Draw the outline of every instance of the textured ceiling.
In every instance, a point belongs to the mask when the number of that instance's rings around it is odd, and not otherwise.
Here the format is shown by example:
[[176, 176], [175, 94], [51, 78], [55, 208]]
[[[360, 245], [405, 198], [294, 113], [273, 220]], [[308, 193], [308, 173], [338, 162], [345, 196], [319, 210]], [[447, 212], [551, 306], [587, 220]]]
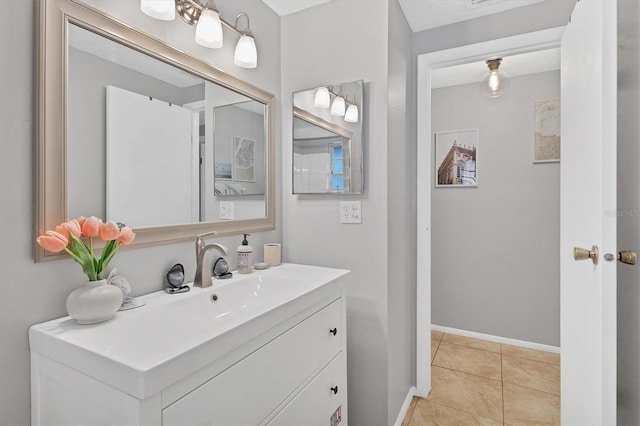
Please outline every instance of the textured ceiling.
[[325, 3], [331, 0], [261, 0], [266, 4], [280, 16], [284, 16], [293, 13]]
[[[399, 0], [402, 9], [413, 32], [416, 32], [467, 20], [537, 3], [546, 0]], [[512, 77], [560, 69], [560, 49], [547, 50], [512, 56], [504, 59], [502, 69]], [[472, 83], [480, 80], [487, 70], [485, 62], [478, 62], [432, 71], [432, 87], [437, 88]], [[283, 16], [325, 3], [332, 0], [261, 0], [279, 15]], [[363, 2], [375, 0], [358, 0]]]
[[544, 0], [486, 0], [479, 2], [468, 0], [398, 0], [413, 32], [417, 32], [454, 23], [468, 20], [500, 12], [519, 7], [526, 6], [543, 1]]
[[[560, 69], [560, 48], [552, 49], [521, 54], [503, 58], [500, 69], [504, 71], [511, 77]], [[432, 88], [437, 88], [470, 83], [479, 82], [488, 69], [487, 65], [483, 62], [477, 62], [440, 69], [432, 70], [431, 75]]]
[[[544, 0], [398, 0], [413, 32], [420, 31], [471, 19], [539, 2]], [[279, 15], [283, 16], [325, 3], [331, 0], [261, 0]], [[359, 0], [364, 3], [372, 0]]]

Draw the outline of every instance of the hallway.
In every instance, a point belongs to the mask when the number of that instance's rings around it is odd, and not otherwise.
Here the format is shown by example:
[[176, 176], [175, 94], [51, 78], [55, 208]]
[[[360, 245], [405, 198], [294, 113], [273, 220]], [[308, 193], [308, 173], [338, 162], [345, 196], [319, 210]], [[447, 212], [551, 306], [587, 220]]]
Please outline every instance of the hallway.
[[431, 331], [432, 391], [427, 399], [414, 397], [402, 426], [458, 424], [473, 425], [560, 425], [560, 355], [441, 332]]

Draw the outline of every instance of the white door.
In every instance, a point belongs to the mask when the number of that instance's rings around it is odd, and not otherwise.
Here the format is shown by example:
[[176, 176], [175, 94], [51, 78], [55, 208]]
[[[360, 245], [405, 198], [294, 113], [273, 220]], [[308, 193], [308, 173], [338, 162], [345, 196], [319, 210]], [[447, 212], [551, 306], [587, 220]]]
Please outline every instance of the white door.
[[[561, 222], [561, 412], [562, 424], [596, 425], [616, 423], [616, 262], [603, 260], [604, 253], [616, 253], [616, 92], [617, 88], [616, 27], [616, 2], [608, 0], [581, 0], [577, 4], [562, 39], [561, 97], [562, 105]], [[600, 248], [598, 265], [589, 260], [574, 261], [573, 248], [579, 247], [591, 250], [592, 246]]]

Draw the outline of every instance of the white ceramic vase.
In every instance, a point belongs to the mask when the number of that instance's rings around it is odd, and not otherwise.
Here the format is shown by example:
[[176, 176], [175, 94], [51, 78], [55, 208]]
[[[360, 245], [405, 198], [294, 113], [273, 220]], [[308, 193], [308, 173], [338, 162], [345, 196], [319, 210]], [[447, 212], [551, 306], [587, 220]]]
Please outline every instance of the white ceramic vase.
[[66, 301], [66, 308], [69, 315], [79, 324], [94, 324], [109, 320], [120, 307], [123, 301], [123, 294], [120, 288], [108, 284], [106, 279], [95, 281], [88, 281], [81, 287], [69, 294]]

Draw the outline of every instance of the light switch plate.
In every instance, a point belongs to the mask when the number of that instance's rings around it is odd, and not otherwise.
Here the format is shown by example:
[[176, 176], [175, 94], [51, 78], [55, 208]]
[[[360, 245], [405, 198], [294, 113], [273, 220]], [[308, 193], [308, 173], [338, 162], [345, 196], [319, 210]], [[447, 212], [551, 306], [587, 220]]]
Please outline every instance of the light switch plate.
[[233, 202], [229, 202], [221, 201], [220, 204], [220, 209], [219, 218], [223, 220], [230, 220], [234, 219], [234, 204]]
[[340, 201], [340, 215], [341, 223], [356, 224], [362, 224], [361, 200], [355, 201]]

